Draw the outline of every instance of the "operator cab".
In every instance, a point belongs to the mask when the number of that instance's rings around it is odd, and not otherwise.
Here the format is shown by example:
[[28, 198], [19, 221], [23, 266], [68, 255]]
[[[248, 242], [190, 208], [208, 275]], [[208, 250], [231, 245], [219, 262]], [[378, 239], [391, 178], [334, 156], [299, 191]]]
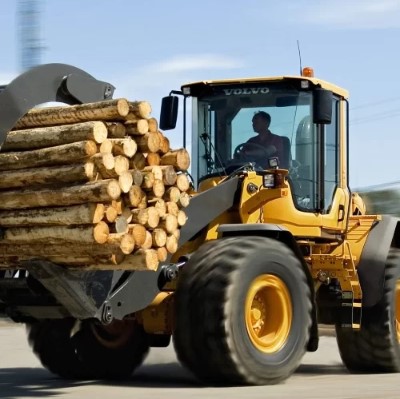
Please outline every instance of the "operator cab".
[[[270, 115], [271, 119], [269, 130], [275, 135], [282, 137], [288, 148], [290, 163], [286, 165], [296, 204], [299, 208], [311, 211], [316, 209], [321, 210], [321, 198], [329, 198], [329, 203], [339, 182], [339, 166], [340, 162], [339, 145], [339, 104], [346, 94], [343, 90], [313, 78], [299, 76], [293, 77], [261, 78], [196, 82], [182, 86], [182, 93], [185, 98], [192, 96], [191, 174], [196, 185], [207, 179], [229, 175], [238, 170], [248, 168], [258, 171], [275, 168], [285, 168], [273, 148], [263, 148], [256, 146], [246, 148], [248, 140], [257, 136], [252, 125], [252, 117], [261, 111]], [[174, 113], [163, 108], [160, 120], [161, 129], [170, 129], [166, 116], [171, 117]], [[174, 96], [164, 98], [172, 104]], [[319, 168], [323, 162], [324, 169]]]

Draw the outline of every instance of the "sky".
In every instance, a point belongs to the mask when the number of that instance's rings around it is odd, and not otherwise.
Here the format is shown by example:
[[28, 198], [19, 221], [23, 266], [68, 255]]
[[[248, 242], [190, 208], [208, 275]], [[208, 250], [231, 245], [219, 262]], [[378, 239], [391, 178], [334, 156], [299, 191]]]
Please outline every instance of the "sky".
[[[302, 65], [314, 67], [315, 76], [347, 89], [350, 93], [350, 187], [354, 189], [396, 181], [400, 181], [400, 0], [283, 0], [279, 1], [257, 0], [204, 0], [200, 1], [178, 0], [38, 0], [40, 12], [41, 63], [66, 63], [82, 69], [98, 79], [112, 83], [116, 88], [114, 98], [124, 97], [132, 101], [145, 100], [151, 103], [154, 117], [159, 118], [161, 98], [173, 90], [179, 90], [183, 83], [200, 80], [262, 76], [296, 75], [299, 71], [298, 41], [300, 46]], [[18, 0], [2, 0], [0, 10], [0, 83], [5, 84], [22, 72], [17, 10]], [[174, 149], [182, 145], [180, 129], [166, 132]]]

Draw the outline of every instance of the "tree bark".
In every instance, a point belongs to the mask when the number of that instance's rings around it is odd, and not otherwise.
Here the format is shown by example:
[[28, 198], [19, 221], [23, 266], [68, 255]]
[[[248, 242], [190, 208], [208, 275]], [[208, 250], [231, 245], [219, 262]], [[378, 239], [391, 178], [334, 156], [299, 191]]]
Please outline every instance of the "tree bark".
[[78, 225], [95, 224], [101, 221], [104, 216], [104, 205], [100, 203], [99, 204], [91, 203], [84, 204], [64, 207], [40, 208], [0, 211], [0, 226], [4, 227], [19, 226], [34, 226], [57, 225], [62, 225], [66, 226], [73, 225]]
[[98, 121], [90, 121], [88, 122], [78, 123], [70, 125], [65, 125], [44, 127], [21, 130], [16, 130], [8, 132], [6, 140], [1, 149], [3, 151], [29, 150], [55, 146], [76, 142], [90, 140], [100, 144], [107, 139], [108, 132], [105, 123]]
[[158, 136], [157, 133], [147, 133], [141, 136], [136, 136], [135, 139], [136, 142], [138, 147], [138, 150], [143, 153], [156, 153], [160, 148], [160, 141]]
[[16, 129], [44, 126], [49, 126], [67, 124], [88, 121], [113, 121], [124, 120], [129, 112], [130, 105], [126, 99], [113, 99], [93, 103], [89, 103], [60, 107], [56, 107], [36, 108], [30, 111], [17, 122], [15, 126]]
[[106, 122], [106, 124], [108, 131], [108, 137], [111, 138], [123, 138], [127, 135], [126, 130], [125, 125], [119, 122]]
[[179, 150], [174, 150], [170, 151], [162, 156], [161, 159], [161, 165], [171, 165], [175, 168], [179, 170], [184, 170], [184, 171], [188, 169], [190, 165], [190, 158], [189, 154], [186, 149], [177, 149]]
[[32, 187], [42, 185], [53, 185], [69, 183], [77, 184], [95, 180], [97, 175], [96, 169], [93, 161], [87, 161], [89, 162], [60, 166], [52, 166], [6, 171], [0, 171], [0, 189], [8, 189], [22, 187]]
[[82, 141], [68, 144], [22, 152], [12, 152], [0, 153], [0, 170], [12, 170], [45, 166], [75, 163], [80, 160], [86, 159], [94, 155], [97, 151], [97, 147], [95, 141]]
[[125, 123], [126, 129], [126, 134], [131, 135], [133, 136], [142, 135], [149, 132], [149, 125], [148, 120], [144, 119], [138, 119], [136, 120], [132, 120], [128, 121]]
[[81, 204], [89, 202], [108, 202], [114, 199], [119, 199], [121, 192], [118, 181], [111, 179], [87, 183], [83, 185], [77, 185], [59, 188], [34, 190], [28, 190], [0, 192], [0, 209], [19, 209], [54, 206], [63, 206]]

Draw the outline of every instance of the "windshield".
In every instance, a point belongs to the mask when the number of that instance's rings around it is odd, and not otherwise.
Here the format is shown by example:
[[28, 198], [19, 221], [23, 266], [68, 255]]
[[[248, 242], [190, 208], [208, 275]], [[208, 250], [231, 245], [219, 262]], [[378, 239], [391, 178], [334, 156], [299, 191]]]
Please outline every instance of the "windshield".
[[268, 168], [272, 160], [277, 162], [279, 167], [289, 169], [292, 163], [292, 159], [296, 157], [296, 150], [301, 152], [301, 148], [296, 148], [296, 134], [299, 127], [310, 121], [312, 106], [312, 94], [284, 84], [272, 83], [268, 85], [253, 87], [235, 86], [214, 87], [209, 95], [194, 100], [194, 105], [197, 109], [197, 126], [194, 130], [198, 141], [198, 164], [194, 165], [196, 177], [200, 180], [206, 176], [217, 173], [224, 174], [232, 167], [238, 167], [252, 161], [257, 167], [264, 169]]

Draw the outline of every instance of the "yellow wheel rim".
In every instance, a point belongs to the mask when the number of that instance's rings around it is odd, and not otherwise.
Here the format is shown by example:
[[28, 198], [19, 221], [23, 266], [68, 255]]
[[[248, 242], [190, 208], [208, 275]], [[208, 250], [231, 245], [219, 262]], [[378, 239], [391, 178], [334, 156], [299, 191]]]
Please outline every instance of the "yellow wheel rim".
[[396, 281], [395, 298], [395, 322], [397, 337], [398, 342], [400, 343], [400, 279]]
[[291, 298], [286, 284], [276, 275], [265, 274], [258, 277], [251, 283], [246, 297], [245, 310], [246, 328], [251, 341], [256, 348], [262, 352], [271, 354], [277, 352], [284, 346], [289, 335], [292, 322], [293, 312]]

